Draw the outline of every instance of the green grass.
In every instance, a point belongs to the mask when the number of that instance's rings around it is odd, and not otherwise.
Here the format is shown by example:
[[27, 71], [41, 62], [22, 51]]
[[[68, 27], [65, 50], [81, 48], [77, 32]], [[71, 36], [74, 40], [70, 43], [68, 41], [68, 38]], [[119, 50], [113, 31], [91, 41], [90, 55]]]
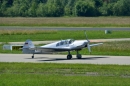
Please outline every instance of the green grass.
[[[2, 49], [3, 44], [10, 42], [19, 42], [24, 41], [28, 39], [31, 39], [32, 41], [36, 41], [53, 40], [59, 40], [71, 38], [78, 40], [76, 39], [83, 40], [86, 38], [84, 34], [84, 31], [52, 31], [54, 30], [50, 31], [46, 31], [42, 30], [43, 31], [35, 30], [30, 30], [32, 31], [26, 30], [10, 30], [4, 31], [0, 30], [0, 41], [4, 43], [0, 45], [1, 49], [0, 48], [0, 53], [23, 53], [19, 50], [10, 51], [6, 50], [2, 50]], [[104, 43], [104, 44], [100, 46], [92, 47], [92, 55], [114, 55], [118, 56], [121, 55], [126, 56], [130, 56], [130, 41], [125, 41], [123, 42], [110, 42]], [[105, 32], [103, 31], [87, 31], [88, 38], [91, 39], [100, 39], [117, 38], [130, 38], [130, 31], [112, 31], [112, 33], [110, 34], [105, 34]], [[88, 55], [89, 54], [87, 49], [83, 49], [83, 50], [79, 52], [84, 55]], [[74, 52], [72, 52], [72, 54], [77, 54]], [[64, 54], [66, 54], [65, 52]]]
[[[123, 56], [130, 56], [130, 52], [129, 54], [130, 50], [130, 41], [122, 41], [118, 42], [114, 41], [116, 42], [106, 42], [102, 44], [104, 45], [96, 46], [91, 48], [92, 52], [91, 54], [94, 55], [108, 55]], [[3, 44], [1, 44], [0, 47], [0, 53], [16, 53], [20, 54], [23, 52], [20, 50], [12, 50], [14, 51], [6, 50], [2, 50]], [[87, 48], [82, 50], [79, 52], [83, 55], [89, 55], [88, 49]], [[63, 52], [61, 53], [57, 53], [60, 54], [67, 54], [67, 52]], [[73, 55], [77, 53], [74, 51], [71, 52]]]
[[[52, 40], [58, 40], [71, 38], [76, 39], [86, 39], [85, 34], [84, 36], [84, 31], [44, 31], [40, 30], [42, 31], [36, 30], [32, 31], [32, 32], [28, 30], [27, 29], [25, 34], [25, 30], [20, 30], [21, 32], [20, 34], [19, 31], [15, 31], [17, 32], [13, 31], [12, 32], [9, 30], [6, 31], [0, 31], [0, 42], [19, 42], [24, 41], [28, 39], [31, 39], [33, 41], [37, 41]], [[112, 31], [112, 33], [110, 34], [105, 34], [105, 32], [103, 31], [87, 31], [88, 38], [91, 39], [101, 39], [116, 38], [129, 38], [130, 36], [130, 31]]]
[[[114, 41], [116, 42], [106, 42], [102, 44], [104, 45], [96, 46], [95, 46], [91, 48], [92, 52], [91, 54], [94, 55], [107, 55], [122, 56], [130, 56], [130, 52], [129, 54], [130, 50], [130, 41], [122, 41], [118, 42]], [[20, 50], [12, 50], [14, 51], [6, 50], [2, 50], [3, 43], [2, 45], [1, 43], [0, 48], [0, 53], [18, 53], [18, 54], [23, 52]], [[79, 53], [83, 55], [89, 55], [88, 49], [87, 48], [83, 48], [85, 49], [82, 49]], [[67, 52], [63, 52], [61, 53], [61, 52], [57, 54], [69, 54]], [[74, 51], [72, 51], [71, 54], [73, 54], [73, 55], [77, 53]], [[44, 44], [41, 44], [38, 46], [42, 45]]]
[[0, 30], [0, 35], [29, 35], [42, 34], [53, 34], [58, 32], [55, 30], [47, 30], [49, 31], [45, 30], [21, 30], [23, 29], [17, 30], [18, 29], [14, 30], [6, 30], [2, 29], [4, 30]]
[[48, 75], [50, 76], [45, 75], [29, 74], [15, 74], [17, 75], [11, 74], [2, 74], [1, 77], [6, 77], [2, 80], [0, 80], [1, 81], [0, 85], [3, 86], [24, 86], [22, 85], [27, 86], [53, 86], [51, 85], [56, 86], [84, 86], [88, 85], [93, 86], [128, 86], [130, 85], [129, 82], [130, 79], [128, 78], [114, 77], [110, 76], [112, 77], [99, 76], [95, 77], [89, 76], [69, 76], [53, 75]]
[[[91, 52], [95, 55], [111, 55], [124, 56], [130, 56], [130, 52], [129, 54], [130, 50], [130, 41], [123, 41], [117, 42], [119, 41], [115, 42], [117, 41], [113, 42], [105, 42], [103, 45], [99, 46], [92, 47], [92, 51], [94, 52]], [[84, 54], [85, 54], [84, 50], [83, 53]]]
[[40, 18], [34, 17], [36, 18], [26, 17], [27, 18], [23, 17], [0, 17], [0, 26], [42, 26], [57, 27], [130, 27], [130, 17], [50, 17], [52, 18], [48, 17], [38, 17]]
[[0, 77], [2, 77], [0, 80], [0, 86], [24, 86], [38, 86], [42, 85], [47, 86], [68, 86], [84, 86], [88, 85], [95, 86], [104, 86], [108, 85], [119, 86], [129, 86], [130, 84], [129, 82], [130, 78], [130, 69], [129, 65], [103, 65], [85, 64], [64, 64], [46, 63], [0, 63]]

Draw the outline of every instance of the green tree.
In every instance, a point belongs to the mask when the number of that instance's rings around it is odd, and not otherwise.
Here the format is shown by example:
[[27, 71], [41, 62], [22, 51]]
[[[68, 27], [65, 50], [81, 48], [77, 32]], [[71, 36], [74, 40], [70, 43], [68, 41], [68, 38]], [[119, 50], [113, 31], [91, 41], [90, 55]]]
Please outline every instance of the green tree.
[[95, 3], [96, 8], [97, 7], [101, 7], [103, 4], [103, 0], [93, 0]]
[[14, 4], [9, 8], [8, 7], [7, 12], [8, 16], [15, 16], [13, 17], [17, 16], [21, 16], [23, 17], [27, 16], [27, 12], [28, 6], [26, 0], [16, 0], [12, 3]]
[[120, 0], [108, 0], [110, 4], [111, 3], [115, 3]]
[[108, 11], [107, 13], [108, 8], [107, 5], [109, 5], [105, 2], [104, 2], [102, 7], [99, 8], [99, 10], [101, 14], [101, 15], [106, 16], [108, 15]]
[[114, 16], [130, 16], [130, 0], [0, 0], [0, 16], [17, 16], [28, 17], [26, 16], [33, 17], [37, 17], [35, 16], [41, 17], [45, 16], [48, 17], [52, 17], [69, 16], [103, 16]]
[[96, 16], [101, 16], [101, 14], [99, 8], [102, 7], [103, 3], [103, 0], [93, 0], [95, 3], [95, 8]]
[[36, 2], [32, 2], [30, 8], [28, 10], [28, 15], [31, 17], [36, 17], [36, 15], [37, 3]]
[[41, 3], [37, 5], [39, 6], [38, 7], [36, 11], [36, 15], [39, 17], [43, 17], [47, 15], [46, 14], [45, 4]]
[[65, 7], [64, 8], [64, 15], [68, 16], [72, 16], [73, 15], [74, 16], [75, 15], [75, 11], [74, 7], [76, 2], [76, 0], [68, 0], [68, 2], [67, 2]]
[[79, 16], [95, 16], [96, 15], [94, 2], [86, 0], [84, 1], [79, 1], [81, 0], [77, 1], [76, 5], [75, 6], [76, 11], [75, 9], [76, 12], [76, 15]]
[[8, 16], [13, 16], [14, 17], [19, 15], [19, 10], [20, 6], [19, 1], [15, 0], [13, 3], [13, 6], [9, 8], [8, 9], [7, 14], [8, 12]]
[[119, 16], [130, 16], [130, 0], [119, 0], [114, 6], [114, 15]]
[[109, 3], [107, 6], [107, 14], [108, 16], [112, 16], [113, 14], [113, 10], [114, 8], [113, 7], [115, 3]]
[[6, 1], [2, 1], [4, 2], [0, 3], [0, 16], [6, 16], [7, 15], [6, 11], [8, 6], [7, 3], [9, 2]]
[[57, 17], [65, 15], [64, 14], [64, 6], [62, 2], [62, 0], [48, 0], [48, 1], [45, 7], [47, 11], [45, 12], [47, 12], [46, 15], [46, 16], [51, 17]]

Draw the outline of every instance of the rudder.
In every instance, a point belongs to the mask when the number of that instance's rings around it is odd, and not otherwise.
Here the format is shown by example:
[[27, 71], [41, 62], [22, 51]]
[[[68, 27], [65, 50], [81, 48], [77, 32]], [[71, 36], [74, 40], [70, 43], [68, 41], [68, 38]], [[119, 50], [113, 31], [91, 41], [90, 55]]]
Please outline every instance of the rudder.
[[35, 50], [31, 50], [31, 48], [35, 48], [35, 47], [31, 40], [29, 39], [27, 40], [26, 40], [23, 46], [22, 51], [24, 54], [30, 54], [35, 53]]

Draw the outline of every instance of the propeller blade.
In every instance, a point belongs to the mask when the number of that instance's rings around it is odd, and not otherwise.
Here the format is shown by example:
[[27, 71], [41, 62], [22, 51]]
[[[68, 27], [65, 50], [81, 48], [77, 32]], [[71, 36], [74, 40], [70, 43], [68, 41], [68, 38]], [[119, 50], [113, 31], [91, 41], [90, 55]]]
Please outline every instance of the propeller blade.
[[88, 41], [88, 38], [85, 30], [86, 41], [87, 39]]
[[91, 54], [91, 48], [89, 44], [90, 42], [87, 36], [86, 31], [85, 32], [86, 40], [88, 41], [87, 45], [89, 53]]
[[91, 48], [89, 44], [89, 42], [87, 45], [89, 53], [91, 54]]

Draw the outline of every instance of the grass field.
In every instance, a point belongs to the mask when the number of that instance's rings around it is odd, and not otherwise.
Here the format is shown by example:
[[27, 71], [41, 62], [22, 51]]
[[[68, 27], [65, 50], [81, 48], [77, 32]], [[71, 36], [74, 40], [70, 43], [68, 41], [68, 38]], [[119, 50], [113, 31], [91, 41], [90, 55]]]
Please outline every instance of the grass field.
[[0, 17], [0, 26], [44, 26], [55, 27], [53, 26], [58, 27], [130, 27], [130, 17], [53, 17], [49, 18], [45, 17], [36, 18], [20, 17]]
[[43, 63], [0, 63], [0, 78], [1, 76], [0, 82], [0, 86], [38, 86], [42, 85], [47, 86], [69, 86], [84, 86], [88, 85], [93, 86], [128, 86], [130, 85], [129, 80], [130, 82], [130, 69], [129, 65], [102, 65], [84, 64], [67, 64]]
[[[15, 42], [24, 41], [28, 39], [31, 39], [32, 41], [36, 41], [53, 40], [58, 40], [72, 38], [76, 39], [80, 39], [84, 40], [86, 38], [84, 34], [84, 31], [55, 31], [51, 30], [53, 31], [35, 30], [30, 30], [32, 31], [26, 30], [0, 30], [0, 41], [4, 43], [1, 45], [0, 53], [23, 53], [19, 50], [14, 51], [2, 50], [2, 49], [3, 44], [8, 43], [9, 42], [13, 41]], [[110, 42], [104, 43], [104, 44], [100, 46], [92, 47], [92, 54], [95, 55], [117, 55], [117, 56], [121, 55], [126, 56], [130, 56], [130, 41], [126, 41], [122, 42]], [[129, 38], [130, 36], [130, 31], [112, 31], [112, 33], [110, 34], [105, 34], [104, 31], [87, 31], [88, 38], [91, 39], [99, 39], [116, 38]], [[89, 54], [87, 49], [83, 49], [80, 53], [85, 55]], [[72, 54], [75, 54], [75, 52], [72, 52]], [[65, 52], [64, 54], [66, 54]]]
[[[106, 42], [102, 45], [93, 47], [91, 48], [92, 52], [91, 54], [94, 55], [108, 55], [123, 56], [130, 56], [130, 41], [124, 41], [118, 42], [114, 41], [116, 42]], [[22, 53], [22, 51], [20, 50], [12, 50], [14, 51], [6, 50], [2, 50], [3, 43], [2, 45], [1, 43], [0, 48], [0, 53]], [[89, 55], [88, 49], [86, 48], [82, 50], [79, 52], [83, 55]], [[60, 54], [67, 54], [67, 52], [63, 52], [65, 53], [57, 53]], [[70, 53], [75, 54], [77, 53], [74, 51]]]
[[[52, 40], [59, 40], [71, 38], [75, 39], [75, 40], [79, 39], [83, 40], [81, 39], [86, 39], [84, 32], [84, 31], [59, 31], [53, 30], [49, 31], [39, 30], [30, 30], [32, 31], [28, 30], [0, 30], [0, 42], [19, 42], [24, 41], [28, 39], [31, 39], [33, 41], [37, 41]], [[105, 34], [105, 32], [103, 31], [88, 31], [86, 32], [89, 39], [101, 39], [116, 38], [129, 38], [130, 36], [130, 31], [112, 31], [112, 33], [110, 34]]]

